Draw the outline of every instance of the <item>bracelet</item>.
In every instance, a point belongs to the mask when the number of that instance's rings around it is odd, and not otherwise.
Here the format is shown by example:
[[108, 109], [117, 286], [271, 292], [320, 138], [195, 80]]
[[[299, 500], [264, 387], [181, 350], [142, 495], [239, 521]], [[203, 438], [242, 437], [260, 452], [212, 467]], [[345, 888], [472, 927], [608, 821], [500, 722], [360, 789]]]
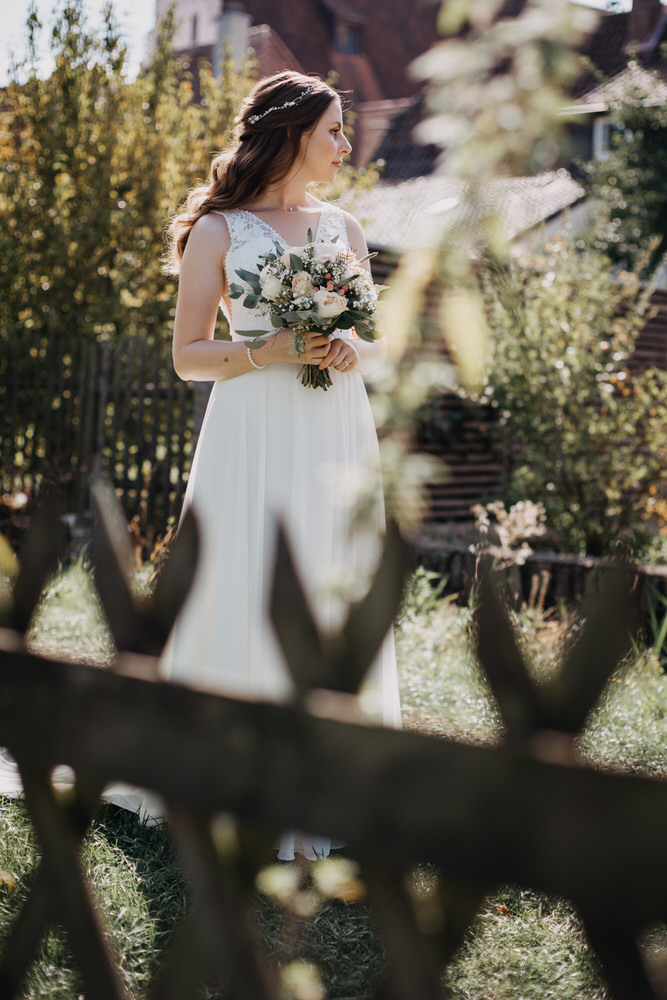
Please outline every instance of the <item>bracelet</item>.
[[248, 345], [246, 348], [248, 359], [253, 368], [260, 370], [264, 369], [267, 365], [260, 365], [253, 359], [250, 347]]

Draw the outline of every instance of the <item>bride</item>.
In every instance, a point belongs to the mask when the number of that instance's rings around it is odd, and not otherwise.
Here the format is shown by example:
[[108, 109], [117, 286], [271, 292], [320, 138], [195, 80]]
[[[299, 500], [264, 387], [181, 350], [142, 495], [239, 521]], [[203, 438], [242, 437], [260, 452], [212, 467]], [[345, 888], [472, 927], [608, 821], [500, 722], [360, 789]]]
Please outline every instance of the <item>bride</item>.
[[[377, 438], [362, 375], [385, 359], [385, 342], [368, 343], [342, 330], [329, 339], [316, 332], [307, 333], [305, 351], [298, 358], [289, 329], [268, 334], [257, 348], [240, 331], [263, 328], [257, 314], [226, 293], [240, 270], [257, 271], [259, 257], [275, 248], [306, 244], [309, 230], [316, 241], [351, 249], [360, 260], [368, 252], [360, 225], [350, 214], [317, 199], [308, 189], [312, 183], [330, 183], [351, 148], [344, 131], [341, 102], [336, 92], [321, 80], [287, 71], [259, 81], [239, 110], [234, 145], [214, 158], [207, 184], [190, 193], [184, 208], [170, 226], [172, 268], [180, 274], [173, 343], [175, 371], [184, 379], [215, 381], [197, 446], [185, 499], [198, 515], [203, 537], [201, 562], [192, 592], [162, 660], [165, 678], [236, 696], [287, 700], [292, 686], [268, 617], [267, 607], [273, 568], [277, 519], [282, 519], [314, 614], [322, 630], [335, 629], [345, 617], [348, 600], [364, 589], [377, 560], [384, 521]], [[362, 696], [362, 704], [378, 722], [398, 727], [400, 715], [393, 636], [387, 637]], [[358, 529], [350, 499], [352, 486], [370, 475], [375, 476], [375, 517]], [[303, 386], [298, 376], [304, 363], [328, 367], [333, 385], [326, 391]], [[231, 342], [213, 339], [219, 305], [230, 323]], [[295, 847], [310, 857], [327, 847], [302, 842]], [[293, 856], [293, 845], [283, 845], [279, 856]]]
[[[349, 331], [338, 331], [329, 339], [316, 331], [305, 335], [305, 350], [298, 358], [289, 329], [279, 330], [227, 294], [240, 269], [257, 272], [261, 255], [275, 249], [306, 244], [310, 230], [316, 243], [333, 243], [363, 258], [367, 251], [360, 225], [350, 214], [317, 199], [308, 189], [312, 183], [330, 183], [351, 148], [344, 132], [341, 102], [336, 92], [318, 78], [284, 71], [258, 82], [239, 110], [233, 146], [214, 157], [207, 184], [191, 192], [182, 211], [173, 218], [169, 229], [171, 269], [180, 276], [173, 340], [173, 363], [180, 378], [214, 382], [191, 470], [185, 500], [197, 514], [203, 541], [194, 585], [162, 657], [163, 678], [231, 696], [284, 701], [291, 697], [291, 680], [269, 620], [267, 607], [273, 571], [277, 522], [284, 524], [302, 581], [321, 630], [335, 630], [345, 618], [349, 601], [364, 592], [377, 563], [384, 524], [377, 437], [362, 376], [385, 358], [384, 341], [364, 342]], [[401, 725], [393, 635], [388, 635], [361, 695], [361, 705], [379, 724]], [[291, 860], [297, 850], [310, 858], [327, 853], [332, 844], [324, 838], [291, 833], [282, 840], [278, 857]], [[328, 368], [332, 383], [328, 391], [303, 386], [298, 375], [304, 363]], [[375, 500], [361, 528], [351, 498], [355, 486], [370, 479]], [[231, 341], [215, 340], [216, 317], [220, 306], [229, 322]], [[262, 346], [255, 346], [242, 330], [268, 329]], [[135, 808], [142, 806], [109, 793], [104, 797]]]

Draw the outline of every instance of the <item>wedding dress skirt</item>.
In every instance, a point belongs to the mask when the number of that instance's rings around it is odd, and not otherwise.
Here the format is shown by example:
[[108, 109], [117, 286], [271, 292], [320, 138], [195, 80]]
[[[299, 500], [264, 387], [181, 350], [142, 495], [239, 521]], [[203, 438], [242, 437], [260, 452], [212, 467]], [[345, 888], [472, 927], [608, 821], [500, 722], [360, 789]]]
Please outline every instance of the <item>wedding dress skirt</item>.
[[[194, 584], [160, 661], [163, 678], [214, 693], [256, 700], [289, 701], [293, 689], [268, 613], [275, 561], [277, 524], [284, 526], [312, 613], [323, 632], [336, 630], [345, 619], [350, 601], [366, 591], [378, 562], [384, 524], [377, 437], [364, 383], [360, 373], [329, 370], [333, 384], [327, 391], [302, 386], [297, 364], [273, 364], [234, 378], [216, 382], [210, 396], [188, 482], [184, 508], [193, 507], [201, 533], [200, 554]], [[401, 726], [393, 634], [388, 634], [361, 694], [361, 705], [378, 724]], [[260, 255], [273, 249], [278, 234], [250, 212], [238, 210], [224, 213], [232, 242], [225, 261], [230, 282], [238, 269], [256, 270]], [[327, 854], [331, 843], [327, 838], [288, 833], [280, 844], [279, 857], [290, 860], [297, 850], [310, 858]], [[315, 242], [335, 242], [338, 247], [349, 247], [343, 213], [333, 206], [323, 206]], [[223, 302], [234, 340], [243, 339], [237, 331], [259, 328], [257, 316], [234, 299], [231, 308]], [[361, 484], [373, 498], [364, 521], [358, 524], [352, 498]], [[124, 788], [121, 801], [110, 791], [107, 797], [131, 808], [146, 807], [140, 792]], [[0, 766], [0, 793], [4, 792]]]

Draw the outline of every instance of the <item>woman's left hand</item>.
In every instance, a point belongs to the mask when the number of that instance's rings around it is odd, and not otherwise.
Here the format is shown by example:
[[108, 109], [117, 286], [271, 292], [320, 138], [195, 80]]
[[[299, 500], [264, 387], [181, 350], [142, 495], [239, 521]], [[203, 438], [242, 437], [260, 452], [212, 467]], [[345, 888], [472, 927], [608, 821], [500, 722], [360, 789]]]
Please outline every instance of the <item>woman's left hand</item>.
[[331, 337], [329, 349], [326, 355], [319, 365], [320, 370], [328, 367], [332, 367], [341, 372], [347, 372], [353, 370], [359, 362], [359, 356], [349, 342], [339, 338]]

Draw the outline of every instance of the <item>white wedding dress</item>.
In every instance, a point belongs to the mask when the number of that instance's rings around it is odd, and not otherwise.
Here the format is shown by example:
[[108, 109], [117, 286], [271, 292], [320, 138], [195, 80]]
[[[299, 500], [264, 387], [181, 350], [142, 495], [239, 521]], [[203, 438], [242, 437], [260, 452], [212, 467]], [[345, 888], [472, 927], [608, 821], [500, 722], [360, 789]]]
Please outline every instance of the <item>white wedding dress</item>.
[[[378, 560], [384, 523], [377, 436], [361, 373], [330, 370], [332, 385], [327, 391], [302, 386], [297, 364], [272, 364], [234, 378], [216, 382], [210, 396], [190, 474], [184, 504], [195, 509], [203, 539], [193, 588], [177, 621], [160, 663], [163, 678], [225, 695], [282, 702], [290, 698], [292, 683], [268, 616], [278, 518], [284, 524], [302, 582], [318, 624], [324, 631], [335, 629], [345, 618], [349, 596], [364, 592]], [[225, 263], [228, 281], [238, 281], [237, 269], [257, 271], [259, 256], [286, 242], [265, 222], [246, 210], [224, 212], [232, 242]], [[401, 726], [393, 634], [385, 640], [361, 696], [361, 705], [379, 724]], [[314, 241], [350, 248], [343, 214], [337, 207], [324, 204]], [[279, 858], [291, 860], [297, 850], [310, 858], [326, 855], [333, 844], [325, 838], [288, 833], [280, 843]], [[222, 303], [234, 341], [245, 340], [237, 331], [272, 327], [237, 300]], [[371, 476], [376, 499], [371, 519], [356, 525], [351, 497], [358, 482], [367, 482]], [[129, 808], [142, 809], [142, 796], [127, 789], [122, 796], [109, 791], [107, 798]], [[0, 759], [0, 793], [4, 792]]]

